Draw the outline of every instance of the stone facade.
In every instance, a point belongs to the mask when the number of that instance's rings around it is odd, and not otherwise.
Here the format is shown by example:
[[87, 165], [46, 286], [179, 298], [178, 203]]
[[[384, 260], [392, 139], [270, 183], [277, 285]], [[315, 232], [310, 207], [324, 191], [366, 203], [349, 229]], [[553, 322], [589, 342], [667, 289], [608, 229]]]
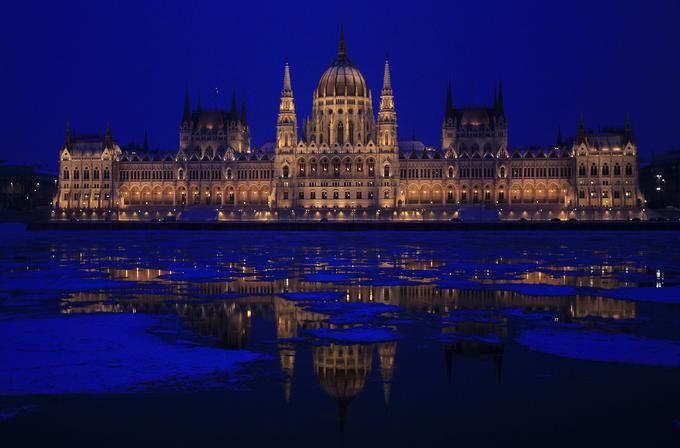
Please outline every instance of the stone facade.
[[125, 219], [153, 216], [179, 215], [191, 208], [213, 208], [221, 219], [449, 219], [453, 218], [536, 219], [584, 217], [628, 219], [642, 215], [644, 200], [638, 188], [637, 151], [629, 120], [623, 129], [593, 133], [586, 130], [581, 120], [577, 139], [564, 143], [560, 137], [550, 149], [509, 149], [502, 85], [497, 86], [491, 106], [455, 107], [450, 84], [447, 94], [440, 148], [429, 147], [416, 140], [405, 141], [397, 139], [397, 117], [389, 63], [386, 59], [377, 117], [373, 113], [373, 96], [361, 72], [348, 58], [345, 40], [341, 35], [337, 56], [322, 76], [314, 93], [312, 115], [304, 120], [299, 134], [289, 65], [286, 61], [274, 144], [252, 148], [245, 102], [238, 111], [235, 94], [230, 110], [203, 110], [199, 99], [194, 111], [186, 93], [176, 152], [150, 151], [147, 146], [122, 148], [115, 143], [108, 127], [104, 138], [89, 137], [73, 138], [68, 129], [60, 158], [60, 181], [55, 214], [62, 217], [77, 211], [83, 217], [105, 216]]

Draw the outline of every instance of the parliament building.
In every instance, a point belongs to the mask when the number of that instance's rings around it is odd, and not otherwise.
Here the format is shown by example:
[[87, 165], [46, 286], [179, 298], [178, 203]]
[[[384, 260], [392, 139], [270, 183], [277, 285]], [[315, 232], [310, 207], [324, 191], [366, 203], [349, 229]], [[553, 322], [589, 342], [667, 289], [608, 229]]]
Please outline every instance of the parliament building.
[[55, 219], [162, 219], [168, 216], [183, 219], [258, 220], [289, 219], [302, 220], [390, 219], [397, 220], [456, 219], [469, 220], [500, 219], [632, 219], [644, 216], [644, 200], [638, 186], [638, 153], [628, 118], [623, 128], [597, 132], [587, 131], [581, 118], [576, 138], [563, 141], [560, 136], [551, 148], [509, 149], [502, 85], [497, 86], [491, 105], [467, 107], [455, 105], [450, 84], [445, 101], [440, 148], [427, 146], [419, 141], [398, 139], [396, 102], [386, 59], [376, 117], [372, 93], [361, 72], [350, 60], [342, 32], [336, 58], [322, 75], [313, 94], [312, 114], [298, 125], [289, 64], [285, 62], [275, 142], [258, 148], [251, 147], [251, 133], [244, 102], [240, 109], [234, 95], [230, 111], [203, 108], [199, 99], [194, 109], [186, 92], [177, 149], [170, 151], [149, 150], [148, 145], [122, 147], [117, 144], [108, 126], [104, 136], [74, 136], [68, 127], [60, 153], [59, 184], [53, 215]]

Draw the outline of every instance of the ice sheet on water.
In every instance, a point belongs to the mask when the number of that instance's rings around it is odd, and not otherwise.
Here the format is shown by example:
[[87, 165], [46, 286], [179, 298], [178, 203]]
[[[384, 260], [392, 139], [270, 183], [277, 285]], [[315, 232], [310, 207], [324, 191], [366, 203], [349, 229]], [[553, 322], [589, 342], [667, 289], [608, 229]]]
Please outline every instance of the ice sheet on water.
[[645, 338], [623, 333], [608, 333], [604, 332], [564, 329], [533, 328], [523, 331], [517, 339], [518, 343], [525, 346], [534, 351], [570, 358], [595, 361], [674, 367], [680, 367], [680, 342]]
[[594, 295], [617, 299], [632, 300], [632, 301], [661, 303], [672, 304], [680, 304], [680, 286], [666, 286], [658, 288], [652, 287], [633, 287], [623, 288], [601, 289], [591, 289], [587, 290], [590, 295]]
[[28, 404], [26, 405], [13, 406], [3, 407], [0, 408], [0, 422], [13, 418], [23, 413], [30, 412], [35, 412], [39, 410], [38, 406]]
[[325, 282], [334, 283], [347, 282], [352, 278], [348, 275], [329, 272], [317, 272], [317, 273], [305, 275], [302, 280], [306, 282]]
[[2, 364], [0, 371], [0, 395], [58, 394], [81, 393], [123, 393], [135, 390], [144, 390], [144, 385], [171, 382], [176, 385], [188, 380], [200, 380], [201, 377], [234, 373], [241, 363], [259, 359], [260, 355], [247, 351], [230, 351], [205, 347], [190, 347], [166, 342], [148, 331], [159, 322], [156, 317], [139, 314], [101, 314], [96, 315], [10, 320], [0, 321], [0, 357]]
[[323, 328], [306, 331], [308, 334], [316, 338], [336, 342], [349, 344], [366, 343], [372, 343], [393, 341], [398, 339], [398, 334], [394, 331], [388, 328], [380, 327], [375, 327], [361, 326], [345, 329], [333, 329]]
[[207, 268], [193, 268], [195, 269], [185, 270], [181, 272], [174, 272], [170, 274], [165, 274], [158, 276], [159, 279], [175, 281], [183, 281], [195, 283], [206, 282], [219, 282], [232, 281], [235, 276], [233, 272], [224, 272]]
[[305, 302], [320, 301], [334, 301], [343, 299], [345, 296], [345, 292], [341, 291], [307, 291], [303, 292], [290, 292], [278, 294], [278, 295], [288, 300]]
[[328, 315], [330, 316], [327, 321], [334, 324], [345, 324], [372, 323], [377, 321], [380, 315], [388, 313], [396, 313], [404, 310], [397, 306], [380, 303], [371, 302], [367, 303], [361, 302], [318, 302], [304, 306], [305, 310]]

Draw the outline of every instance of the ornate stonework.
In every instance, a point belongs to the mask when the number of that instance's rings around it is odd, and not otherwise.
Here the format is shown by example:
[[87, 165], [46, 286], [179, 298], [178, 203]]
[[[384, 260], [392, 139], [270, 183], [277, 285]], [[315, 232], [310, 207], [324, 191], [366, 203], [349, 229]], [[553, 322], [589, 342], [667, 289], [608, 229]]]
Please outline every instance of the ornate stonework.
[[150, 151], [148, 146], [121, 148], [114, 141], [108, 126], [104, 138], [82, 136], [75, 139], [68, 128], [60, 156], [60, 180], [55, 217], [65, 217], [77, 212], [81, 217], [127, 219], [185, 214], [190, 209], [209, 208], [221, 219], [487, 219], [611, 218], [627, 219], [641, 215], [644, 201], [638, 187], [637, 151], [629, 120], [623, 129], [595, 133], [586, 131], [581, 120], [577, 139], [568, 143], [559, 139], [550, 149], [509, 149], [502, 87], [499, 83], [491, 106], [455, 107], [450, 84], [447, 92], [441, 148], [428, 147], [416, 140], [397, 139], [397, 117], [388, 59], [385, 63], [378, 113], [374, 117], [372, 94], [364, 77], [348, 56], [345, 40], [341, 34], [337, 57], [322, 75], [313, 95], [312, 115], [304, 120], [299, 137], [290, 68], [286, 60], [274, 144], [253, 148], [244, 102], [238, 111], [235, 93], [230, 110], [204, 110], [199, 99], [193, 111], [187, 91], [179, 134], [179, 149], [171, 152]]

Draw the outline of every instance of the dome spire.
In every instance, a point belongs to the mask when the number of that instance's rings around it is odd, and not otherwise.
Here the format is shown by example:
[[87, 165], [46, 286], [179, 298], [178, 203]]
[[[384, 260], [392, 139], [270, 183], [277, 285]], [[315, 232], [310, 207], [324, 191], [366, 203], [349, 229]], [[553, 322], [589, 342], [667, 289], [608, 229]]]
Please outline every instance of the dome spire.
[[339, 58], [343, 58], [347, 56], [346, 44], [344, 34], [344, 27], [341, 23], [340, 28], [340, 35], [338, 49], [338, 56]]

